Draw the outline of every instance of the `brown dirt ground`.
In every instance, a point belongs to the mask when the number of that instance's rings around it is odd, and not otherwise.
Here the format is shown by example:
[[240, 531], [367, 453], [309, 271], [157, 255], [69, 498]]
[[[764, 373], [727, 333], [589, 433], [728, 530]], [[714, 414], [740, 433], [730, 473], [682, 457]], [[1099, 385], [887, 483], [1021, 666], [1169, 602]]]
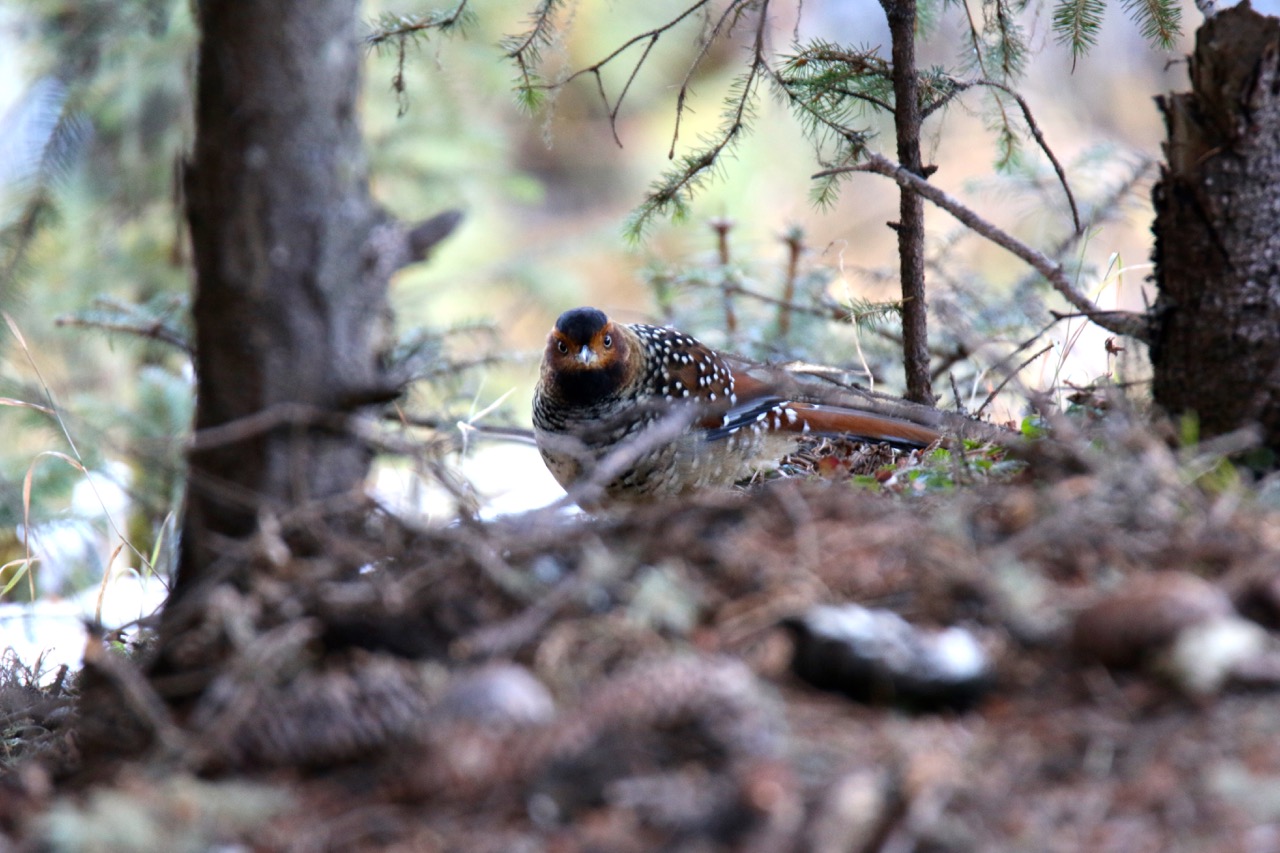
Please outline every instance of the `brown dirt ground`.
[[[312, 526], [310, 558], [265, 544], [241, 557], [257, 565], [248, 589], [218, 588], [202, 598], [173, 657], [185, 675], [148, 678], [115, 654], [91, 654], [72, 714], [65, 699], [10, 685], [0, 696], [3, 719], [26, 726], [0, 776], [0, 849], [204, 849], [230, 842], [255, 850], [670, 851], [1235, 851], [1280, 849], [1280, 718], [1273, 637], [1218, 684], [1196, 691], [1162, 670], [1160, 650], [1190, 625], [1238, 611], [1270, 630], [1280, 618], [1280, 513], [1246, 487], [1192, 482], [1194, 464], [1136, 429], [1054, 453], [1031, 453], [1030, 468], [1015, 481], [916, 497], [869, 492], [838, 482], [783, 478], [745, 493], [717, 494], [585, 519], [544, 512], [495, 523], [417, 530], [378, 514], [358, 534], [336, 537]], [[778, 624], [818, 602], [849, 602], [892, 610], [924, 628], [960, 625], [972, 630], [995, 661], [995, 685], [973, 711], [930, 713], [861, 704], [809, 687], [790, 672], [792, 636]]]

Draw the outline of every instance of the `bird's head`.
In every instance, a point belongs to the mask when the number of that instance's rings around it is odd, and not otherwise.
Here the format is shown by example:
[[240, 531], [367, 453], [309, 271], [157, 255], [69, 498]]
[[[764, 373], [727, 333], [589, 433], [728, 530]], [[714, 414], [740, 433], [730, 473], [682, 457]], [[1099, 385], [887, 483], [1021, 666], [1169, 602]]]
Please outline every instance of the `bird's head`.
[[595, 308], [583, 307], [564, 312], [558, 319], [549, 336], [543, 360], [544, 378], [553, 380], [563, 395], [576, 401], [586, 402], [614, 391], [627, 380], [630, 348], [627, 330], [610, 321], [604, 313]]

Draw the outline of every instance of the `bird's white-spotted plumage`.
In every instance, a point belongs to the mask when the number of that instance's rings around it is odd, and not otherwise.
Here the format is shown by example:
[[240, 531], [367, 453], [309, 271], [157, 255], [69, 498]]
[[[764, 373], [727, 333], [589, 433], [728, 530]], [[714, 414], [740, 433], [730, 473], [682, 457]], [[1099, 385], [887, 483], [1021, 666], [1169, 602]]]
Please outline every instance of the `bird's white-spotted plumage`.
[[777, 459], [795, 445], [795, 437], [775, 435], [770, 428], [789, 419], [784, 406], [739, 405], [733, 370], [726, 361], [694, 338], [673, 329], [644, 324], [611, 325], [640, 352], [629, 380], [591, 400], [571, 405], [556, 399], [554, 382], [545, 378], [535, 396], [534, 417], [535, 435], [544, 460], [553, 474], [567, 488], [625, 442], [646, 442], [646, 434], [664, 429], [664, 419], [683, 418], [691, 423], [676, 436], [649, 449], [606, 486], [605, 492], [613, 499], [647, 498], [674, 495], [709, 486], [729, 485], [751, 475], [760, 456]]
[[603, 489], [611, 500], [641, 500], [674, 495], [711, 486], [728, 486], [751, 475], [762, 464], [773, 464], [791, 451], [816, 421], [820, 430], [917, 445], [926, 444], [937, 436], [929, 430], [864, 413], [789, 401], [770, 393], [760, 380], [736, 377], [729, 361], [694, 338], [674, 329], [644, 324], [617, 325], [596, 309], [584, 308], [564, 312], [549, 338], [534, 402], [533, 420], [538, 447], [551, 472], [567, 490], [603, 463], [618, 468]]

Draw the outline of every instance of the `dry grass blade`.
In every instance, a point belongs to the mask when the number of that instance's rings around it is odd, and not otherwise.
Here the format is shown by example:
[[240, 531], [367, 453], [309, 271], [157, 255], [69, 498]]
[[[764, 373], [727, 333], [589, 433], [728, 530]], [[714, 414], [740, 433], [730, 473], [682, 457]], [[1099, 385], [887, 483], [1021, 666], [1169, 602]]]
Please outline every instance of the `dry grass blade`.
[[[74, 440], [53, 399], [52, 393], [39, 368], [16, 321], [6, 312], [0, 312], [23, 352], [42, 389], [48, 404], [47, 411], [56, 421], [60, 430], [75, 458], [55, 451], [46, 451], [40, 455], [50, 454], [61, 457], [86, 476], [86, 481], [94, 495], [112, 531], [138, 558], [150, 572], [152, 566], [144, 554], [125, 536], [108, 510], [93, 478], [89, 476]], [[32, 471], [29, 467], [24, 483], [24, 527], [29, 528], [29, 502]]]
[[55, 411], [48, 407], [28, 402], [6, 397], [0, 397], [0, 406], [31, 409], [40, 413], [51, 416], [55, 415]]
[[121, 551], [124, 547], [124, 543], [120, 543], [113, 551], [104, 568], [102, 580], [100, 584], [95, 607], [95, 621], [102, 624], [102, 609], [108, 584], [111, 577], [111, 569], [116, 559]]
[[[0, 566], [0, 577], [12, 567], [22, 566], [0, 589], [0, 596], [7, 594], [26, 576], [31, 584], [30, 569], [33, 560], [29, 557], [13, 560]], [[32, 585], [31, 595], [34, 599], [34, 589]]]
[[[31, 552], [31, 537], [30, 504], [33, 477], [37, 464], [41, 458], [48, 456], [61, 459], [81, 473], [86, 473], [82, 464], [77, 460], [63, 453], [56, 451], [43, 451], [34, 458], [28, 467], [24, 477], [22, 497], [23, 509], [23, 538], [25, 557], [25, 561], [29, 570], [32, 561]], [[35, 599], [34, 581], [28, 572], [31, 598]], [[7, 586], [4, 592], [9, 591]]]

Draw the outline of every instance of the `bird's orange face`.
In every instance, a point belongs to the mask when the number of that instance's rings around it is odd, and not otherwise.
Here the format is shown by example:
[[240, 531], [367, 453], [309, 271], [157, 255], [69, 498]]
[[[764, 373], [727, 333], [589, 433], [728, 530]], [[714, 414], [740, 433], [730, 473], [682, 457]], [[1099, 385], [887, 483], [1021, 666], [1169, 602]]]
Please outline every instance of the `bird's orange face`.
[[580, 308], [564, 313], [559, 319], [549, 335], [544, 362], [558, 373], [577, 373], [585, 371], [606, 371], [624, 360], [626, 344], [624, 336], [602, 312], [589, 308]]
[[577, 308], [562, 314], [549, 335], [543, 362], [544, 381], [555, 387], [558, 393], [567, 400], [586, 401], [608, 395], [621, 386], [627, 375], [628, 344], [625, 330], [612, 323], [603, 312], [593, 308]]

